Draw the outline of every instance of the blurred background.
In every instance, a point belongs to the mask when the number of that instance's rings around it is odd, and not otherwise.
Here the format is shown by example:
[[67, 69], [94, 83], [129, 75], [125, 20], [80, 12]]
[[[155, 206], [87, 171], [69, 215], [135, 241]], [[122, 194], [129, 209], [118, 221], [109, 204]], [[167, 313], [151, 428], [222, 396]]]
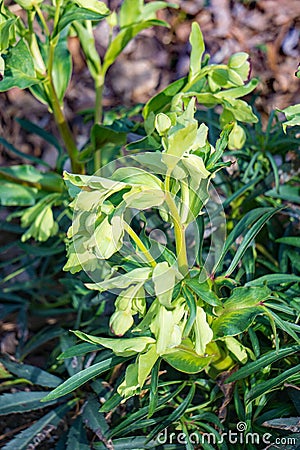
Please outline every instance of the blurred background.
[[[126, 107], [145, 102], [152, 96], [171, 82], [185, 75], [188, 70], [190, 46], [188, 40], [192, 21], [197, 21], [200, 25], [205, 39], [206, 49], [214, 63], [226, 62], [231, 53], [242, 51], [249, 53], [252, 65], [252, 75], [260, 80], [254, 96], [254, 104], [265, 124], [271, 111], [277, 108], [281, 109], [300, 102], [299, 81], [294, 75], [300, 60], [300, 0], [172, 0], [180, 9], [167, 9], [159, 12], [159, 18], [167, 21], [170, 25], [169, 29], [159, 27], [143, 31], [131, 42], [109, 71], [104, 97], [104, 106], [108, 109], [122, 105]], [[51, 164], [51, 149], [36, 135], [26, 133], [15, 120], [16, 117], [25, 118], [56, 134], [56, 128], [46, 108], [25, 91], [15, 88], [0, 95], [0, 135], [24, 152], [42, 157]], [[94, 99], [93, 82], [89, 75], [77, 38], [69, 39], [69, 48], [73, 58], [74, 74], [67, 92], [65, 108], [68, 119], [76, 136], [79, 147], [85, 142], [89, 134], [89, 125], [84, 123], [81, 112], [92, 108]], [[104, 54], [109, 37], [109, 28], [104, 20], [96, 29], [96, 39], [100, 55]], [[19, 158], [7, 152], [0, 143], [0, 164], [24, 162]], [[105, 3], [112, 9], [117, 9], [122, 2], [118, 0], [106, 0]], [[20, 8], [14, 4], [13, 8]]]

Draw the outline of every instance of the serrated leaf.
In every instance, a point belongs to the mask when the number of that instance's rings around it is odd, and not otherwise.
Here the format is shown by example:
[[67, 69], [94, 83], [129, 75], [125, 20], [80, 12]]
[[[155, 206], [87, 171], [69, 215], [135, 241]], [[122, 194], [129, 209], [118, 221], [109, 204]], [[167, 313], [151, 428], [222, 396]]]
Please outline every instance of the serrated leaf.
[[0, 415], [3, 415], [15, 413], [23, 413], [23, 412], [35, 410], [43, 408], [55, 403], [57, 401], [53, 401], [45, 403], [41, 403], [40, 400], [48, 393], [44, 391], [37, 391], [39, 392], [32, 391], [27, 392], [17, 392], [12, 394], [6, 393], [0, 396]]
[[90, 429], [96, 433], [101, 433], [101, 435], [105, 435], [108, 432], [109, 428], [103, 414], [99, 412], [100, 406], [101, 406], [99, 402], [96, 398], [89, 397], [85, 406], [83, 410], [82, 419], [85, 425]]
[[86, 432], [83, 426], [82, 419], [80, 415], [72, 424], [68, 433], [67, 441], [66, 450], [90, 450], [91, 448], [88, 442]]
[[52, 388], [57, 386], [61, 383], [62, 379], [58, 377], [35, 366], [13, 362], [6, 358], [1, 358], [0, 361], [5, 367], [9, 372], [19, 377], [25, 378], [30, 381], [34, 384], [46, 387], [50, 387]]
[[31, 426], [17, 435], [16, 437], [3, 447], [3, 450], [27, 450], [35, 437], [47, 427], [53, 431], [58, 425], [65, 415], [71, 408], [75, 401], [70, 401], [65, 405], [61, 406], [50, 412], [36, 422]]

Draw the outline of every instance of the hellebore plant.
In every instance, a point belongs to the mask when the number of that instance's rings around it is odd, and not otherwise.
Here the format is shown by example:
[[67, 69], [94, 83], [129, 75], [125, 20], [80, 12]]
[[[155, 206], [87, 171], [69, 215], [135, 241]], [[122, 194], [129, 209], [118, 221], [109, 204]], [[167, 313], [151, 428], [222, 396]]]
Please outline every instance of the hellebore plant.
[[[206, 370], [213, 378], [220, 371], [229, 370], [239, 362], [245, 363], [253, 352], [241, 343], [239, 337], [252, 323], [258, 315], [266, 315], [271, 322], [275, 333], [274, 320], [265, 302], [273, 296], [271, 290], [265, 286], [235, 287], [236, 283], [228, 277], [236, 266], [241, 255], [225, 274], [221, 271], [223, 254], [219, 254], [214, 262], [213, 272], [208, 273], [200, 247], [196, 249], [199, 263], [189, 264], [186, 241], [186, 229], [204, 213], [204, 208], [209, 199], [209, 186], [216, 172], [227, 165], [220, 160], [227, 145], [233, 123], [225, 126], [214, 148], [207, 140], [208, 129], [204, 123], [199, 125], [195, 117], [195, 98], [187, 100], [181, 97], [175, 101], [168, 114], [160, 113], [155, 117], [155, 128], [160, 137], [163, 150], [131, 156], [123, 167], [116, 168], [110, 177], [80, 175], [65, 173], [64, 177], [70, 189], [71, 196], [78, 192], [71, 205], [74, 210], [74, 220], [68, 232], [68, 259], [65, 269], [74, 272], [83, 269], [97, 282], [85, 284], [90, 289], [109, 293], [115, 300], [115, 310], [110, 319], [111, 330], [117, 337], [113, 338], [97, 337], [78, 331], [73, 331], [80, 339], [112, 350], [115, 355], [135, 360], [127, 368], [124, 380], [118, 387], [118, 393], [125, 397], [140, 393], [151, 372], [163, 360], [178, 370], [190, 374]], [[169, 242], [164, 246], [147, 235], [152, 220], [149, 212], [155, 208], [169, 236]], [[277, 211], [272, 208], [262, 208], [261, 225]], [[222, 285], [230, 286], [232, 291], [228, 298], [222, 298]], [[131, 239], [131, 252], [126, 244], [126, 238]], [[243, 252], [248, 248], [245, 242]], [[132, 220], [132, 210], [136, 211]], [[52, 398], [54, 391], [47, 398]]]

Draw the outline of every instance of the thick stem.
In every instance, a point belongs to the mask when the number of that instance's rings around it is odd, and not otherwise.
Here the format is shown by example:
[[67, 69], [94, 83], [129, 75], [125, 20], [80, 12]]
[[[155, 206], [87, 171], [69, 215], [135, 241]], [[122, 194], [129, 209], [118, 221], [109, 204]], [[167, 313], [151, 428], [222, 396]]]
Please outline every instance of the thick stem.
[[167, 172], [165, 180], [165, 196], [166, 202], [170, 212], [172, 222], [174, 226], [174, 230], [176, 250], [178, 262], [178, 266], [179, 270], [184, 277], [188, 275], [189, 272], [187, 256], [185, 234], [185, 228], [181, 221], [180, 216], [172, 195], [170, 192], [170, 174], [171, 173]]
[[63, 109], [60, 104], [55, 88], [52, 77], [52, 73], [54, 58], [55, 42], [50, 42], [49, 52], [48, 67], [48, 80], [46, 86], [48, 90], [51, 101], [51, 105], [53, 110], [54, 117], [61, 136], [63, 140], [68, 154], [71, 162], [71, 167], [73, 172], [78, 173], [84, 173], [84, 168], [82, 164], [78, 162], [78, 150], [72, 133], [66, 119], [64, 115]]
[[75, 173], [84, 173], [84, 169], [81, 163], [78, 162], [78, 150], [71, 131], [59, 102], [52, 80], [50, 79], [47, 85], [49, 91], [49, 95], [51, 99], [51, 104], [53, 111], [55, 121], [59, 130], [61, 136], [63, 140], [68, 154], [70, 158], [72, 171]]
[[153, 268], [154, 267], [156, 266], [156, 263], [152, 256], [148, 250], [139, 237], [130, 226], [130, 225], [125, 222], [124, 223], [124, 228], [125, 230], [129, 235], [146, 258]]

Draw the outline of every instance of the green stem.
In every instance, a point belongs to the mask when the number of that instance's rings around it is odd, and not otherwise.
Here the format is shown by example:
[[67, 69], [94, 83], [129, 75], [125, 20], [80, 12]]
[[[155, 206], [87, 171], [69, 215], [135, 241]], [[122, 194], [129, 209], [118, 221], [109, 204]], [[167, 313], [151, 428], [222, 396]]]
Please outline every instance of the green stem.
[[151, 265], [153, 267], [157, 266], [156, 265], [156, 263], [149, 251], [135, 232], [130, 226], [130, 225], [125, 222], [124, 223], [124, 228], [125, 230], [129, 235], [135, 243], [140, 250], [141, 250], [143, 254]]
[[76, 173], [83, 173], [84, 171], [83, 165], [78, 162], [78, 150], [72, 133], [65, 117], [62, 106], [60, 104], [55, 87], [53, 82], [52, 73], [54, 58], [55, 42], [51, 41], [49, 48], [48, 71], [48, 79], [46, 84], [49, 94], [51, 100], [51, 104], [53, 111], [54, 117], [61, 136], [63, 140], [68, 154], [70, 158], [71, 163], [72, 171]]
[[[95, 124], [101, 124], [102, 120], [103, 111], [103, 107], [102, 103], [103, 99], [103, 95], [104, 81], [102, 76], [99, 76], [95, 81], [95, 91], [96, 95], [95, 104], [95, 113], [94, 118]], [[101, 157], [101, 150], [95, 148], [94, 163], [94, 170], [95, 172], [100, 169], [102, 164]]]
[[35, 4], [34, 7], [38, 15], [42, 25], [45, 33], [48, 37], [50, 36], [50, 32], [47, 24], [40, 8], [38, 4]]
[[175, 241], [177, 257], [178, 261], [178, 267], [181, 273], [184, 277], [188, 275], [189, 272], [187, 256], [185, 234], [185, 228], [181, 221], [179, 213], [176, 205], [174, 201], [173, 197], [170, 192], [170, 171], [168, 171], [166, 175], [165, 182], [165, 197], [170, 213], [172, 222], [174, 226]]
[[79, 163], [77, 159], [78, 157], [78, 150], [71, 131], [69, 126], [64, 115], [62, 107], [60, 105], [53, 83], [52, 79], [49, 79], [47, 85], [47, 86], [51, 100], [51, 104], [53, 111], [54, 118], [58, 128], [61, 136], [63, 140], [68, 154], [70, 158], [72, 170], [75, 173], [82, 173], [84, 172], [82, 164]]

